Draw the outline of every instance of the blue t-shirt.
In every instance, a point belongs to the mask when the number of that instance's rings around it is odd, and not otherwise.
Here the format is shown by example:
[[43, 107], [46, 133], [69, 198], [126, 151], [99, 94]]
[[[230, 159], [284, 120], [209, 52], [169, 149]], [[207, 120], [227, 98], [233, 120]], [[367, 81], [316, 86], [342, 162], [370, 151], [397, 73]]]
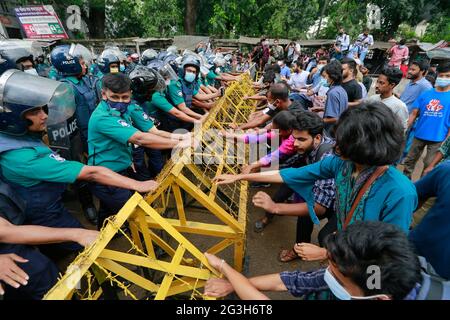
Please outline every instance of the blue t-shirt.
[[432, 88], [432, 86], [430, 82], [424, 78], [423, 78], [418, 81], [414, 83], [414, 82], [410, 81], [406, 86], [403, 92], [400, 97], [401, 100], [407, 105], [409, 113], [412, 111], [414, 101], [419, 97], [421, 93]]
[[[414, 186], [408, 178], [407, 178], [395, 168], [391, 166], [385, 173], [374, 182], [370, 189], [364, 205], [364, 210], [363, 221], [381, 221], [395, 225], [407, 233], [412, 220], [412, 214], [417, 206], [417, 195]], [[284, 183], [302, 197], [307, 202], [310, 215], [314, 223], [319, 223], [314, 211], [314, 197], [312, 192], [314, 184], [317, 180], [336, 178], [341, 170], [342, 171], [346, 161], [336, 156], [331, 156], [313, 164], [298, 168], [290, 168], [280, 170], [280, 174]], [[341, 186], [336, 183], [336, 192], [339, 192]]]
[[289, 67], [285, 66], [282, 68], [281, 69], [280, 75], [286, 77], [286, 78], [290, 78], [291, 74]]
[[421, 94], [413, 104], [413, 109], [419, 109], [419, 116], [417, 123], [415, 134], [415, 137], [419, 139], [435, 142], [440, 142], [444, 141], [448, 133], [450, 126], [450, 91], [446, 92], [439, 92], [434, 89], [431, 89]]
[[[347, 93], [343, 87], [339, 85], [333, 86], [328, 90], [323, 118], [339, 118], [342, 113], [348, 108], [348, 97]], [[326, 124], [325, 129], [331, 134], [334, 124]]]
[[426, 199], [430, 197], [437, 197], [435, 203], [417, 227], [410, 232], [410, 239], [416, 247], [418, 254], [426, 258], [438, 274], [450, 280], [450, 183], [450, 161], [445, 161], [421, 179], [415, 183], [417, 192], [420, 199]]

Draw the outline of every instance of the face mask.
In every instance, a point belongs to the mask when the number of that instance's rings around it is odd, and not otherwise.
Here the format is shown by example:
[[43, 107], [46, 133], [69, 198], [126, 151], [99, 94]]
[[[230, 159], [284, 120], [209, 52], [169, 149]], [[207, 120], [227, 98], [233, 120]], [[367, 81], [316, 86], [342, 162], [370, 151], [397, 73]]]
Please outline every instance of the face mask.
[[323, 64], [319, 64], [317, 65], [318, 71], [323, 70], [321, 69], [325, 66]]
[[30, 69], [24, 70], [24, 72], [32, 75], [39, 76], [36, 70], [37, 69], [32, 68]]
[[184, 78], [185, 81], [189, 83], [191, 83], [195, 80], [196, 76], [196, 74], [191, 72], [186, 72]]
[[450, 85], [450, 78], [447, 78], [437, 77], [435, 82], [435, 86], [437, 87], [441, 87], [442, 88], [446, 87]]
[[371, 300], [376, 298], [383, 297], [388, 298], [387, 295], [381, 294], [370, 296], [358, 297], [350, 295], [347, 291], [335, 278], [331, 273], [328, 267], [325, 272], [324, 279], [332, 293], [340, 300]]
[[119, 68], [117, 67], [110, 67], [110, 73], [114, 73], [112, 74], [117, 73], [119, 72]]
[[278, 64], [279, 66], [283, 66], [283, 63], [279, 61]]
[[126, 68], [125, 67], [125, 66], [121, 64], [120, 67], [120, 72], [124, 72]]
[[113, 101], [107, 100], [107, 102], [110, 108], [120, 112], [122, 114], [124, 114], [127, 110], [127, 109], [130, 104], [130, 102], [115, 102]]
[[329, 87], [329, 86], [328, 82], [324, 79], [323, 78], [320, 82], [320, 85], [324, 87]]
[[401, 49], [405, 48], [405, 45], [399, 45], [400, 50]]

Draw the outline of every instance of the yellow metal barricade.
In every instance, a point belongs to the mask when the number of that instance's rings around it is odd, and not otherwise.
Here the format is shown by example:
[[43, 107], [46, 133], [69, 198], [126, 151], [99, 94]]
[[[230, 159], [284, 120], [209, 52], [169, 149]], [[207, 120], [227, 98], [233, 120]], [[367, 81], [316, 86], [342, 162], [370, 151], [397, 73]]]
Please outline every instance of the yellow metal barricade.
[[[243, 74], [240, 81], [232, 83], [227, 89], [224, 96], [219, 100], [200, 130], [194, 130], [195, 138], [200, 142], [197, 147], [180, 155], [178, 159], [170, 159], [158, 177], [159, 187], [154, 192], [143, 197], [136, 193], [115, 216], [109, 218], [96, 242], [79, 255], [73, 262], [59, 281], [47, 294], [44, 299], [70, 299], [75, 295], [80, 299], [97, 299], [105, 296], [105, 292], [111, 285], [122, 294], [132, 299], [152, 298], [160, 299], [184, 293], [183, 298], [205, 298], [199, 290], [211, 276], [221, 276], [207, 262], [202, 252], [206, 251], [216, 254], [228, 248], [233, 248], [234, 266], [237, 270], [242, 270], [245, 251], [245, 235], [247, 210], [248, 182], [219, 186], [211, 181], [218, 174], [237, 174], [242, 164], [246, 162], [247, 154], [244, 146], [228, 144], [219, 148], [213, 143], [218, 134], [218, 130], [226, 129], [229, 125], [244, 123], [255, 109], [255, 103], [242, 100], [244, 96], [253, 94], [250, 76]], [[130, 246], [127, 251], [111, 249], [112, 238], [120, 232]], [[201, 251], [187, 237], [193, 235], [202, 239], [210, 238], [208, 248]], [[196, 214], [195, 219], [190, 216], [194, 207], [203, 214]], [[120, 229], [126, 225], [130, 228], [130, 235]], [[161, 258], [161, 252], [166, 254]]]

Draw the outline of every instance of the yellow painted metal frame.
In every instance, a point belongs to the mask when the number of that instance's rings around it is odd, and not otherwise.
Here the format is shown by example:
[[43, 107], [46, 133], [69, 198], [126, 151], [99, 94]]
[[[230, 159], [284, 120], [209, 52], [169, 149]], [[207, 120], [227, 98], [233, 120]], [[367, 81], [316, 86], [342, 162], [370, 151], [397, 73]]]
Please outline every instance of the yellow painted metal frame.
[[[245, 249], [245, 239], [248, 187], [247, 182], [240, 182], [231, 189], [221, 189], [210, 180], [215, 176], [222, 173], [237, 173], [237, 166], [226, 163], [226, 155], [216, 155], [213, 149], [208, 149], [210, 153], [221, 157], [221, 162], [216, 166], [192, 163], [195, 153], [185, 154], [175, 163], [170, 159], [157, 179], [159, 188], [144, 198], [136, 193], [117, 214], [109, 219], [96, 242], [79, 255], [69, 267], [67, 272], [47, 294], [44, 299], [70, 299], [77, 290], [77, 283], [86, 275], [92, 278], [89, 269], [94, 266], [105, 278], [119, 287], [132, 298], [137, 299], [129, 289], [115, 278], [118, 276], [141, 288], [154, 294], [156, 299], [164, 299], [169, 296], [191, 291], [193, 297], [202, 295], [197, 291], [212, 275], [221, 276], [208, 263], [204, 256], [183, 234], [191, 234], [219, 238], [218, 242], [206, 251], [216, 254], [234, 245], [234, 265], [237, 270], [242, 271]], [[255, 105], [243, 100], [243, 95], [253, 95], [251, 81], [247, 75], [242, 75], [241, 80], [230, 85], [225, 94], [211, 111], [201, 130], [195, 131], [196, 138], [202, 140], [202, 134], [211, 129], [221, 130], [231, 124], [239, 124], [246, 121], [250, 113], [255, 110]], [[183, 195], [189, 196], [218, 219], [220, 223], [210, 223], [203, 221], [193, 221], [189, 219], [189, 207], [183, 199]], [[127, 221], [131, 232], [131, 238], [124, 234], [132, 245], [128, 253], [107, 249], [108, 244]], [[123, 264], [159, 271], [165, 274], [161, 283], [156, 283], [131, 270]], [[88, 294], [82, 295], [81, 299], [95, 299], [102, 295], [101, 288], [93, 289], [88, 281]], [[155, 250], [155, 244], [169, 255], [170, 261], [158, 260]], [[175, 205], [176, 217], [164, 217], [171, 203]], [[165, 240], [155, 231], [164, 230], [170, 237], [170, 241]]]

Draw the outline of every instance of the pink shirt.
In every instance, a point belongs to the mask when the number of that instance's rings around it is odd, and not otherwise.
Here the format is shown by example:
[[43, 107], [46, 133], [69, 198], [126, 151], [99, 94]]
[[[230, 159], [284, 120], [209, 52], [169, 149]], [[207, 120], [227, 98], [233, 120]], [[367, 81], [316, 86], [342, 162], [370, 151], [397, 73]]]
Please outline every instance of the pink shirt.
[[390, 49], [391, 57], [391, 58], [388, 64], [390, 66], [394, 66], [399, 67], [402, 63], [402, 59], [404, 59], [408, 57], [409, 55], [409, 50], [407, 46], [405, 46], [402, 48], [401, 48], [397, 45]]
[[[295, 140], [291, 134], [287, 139], [282, 139], [280, 145], [278, 149], [261, 158], [259, 161], [265, 166], [269, 166], [271, 162], [277, 159], [281, 159], [296, 153], [294, 145]], [[264, 138], [268, 140], [271, 139], [276, 138], [277, 136], [274, 131], [270, 131], [266, 133], [258, 135], [257, 134], [253, 134], [246, 135], [245, 139], [245, 143], [258, 143]]]

